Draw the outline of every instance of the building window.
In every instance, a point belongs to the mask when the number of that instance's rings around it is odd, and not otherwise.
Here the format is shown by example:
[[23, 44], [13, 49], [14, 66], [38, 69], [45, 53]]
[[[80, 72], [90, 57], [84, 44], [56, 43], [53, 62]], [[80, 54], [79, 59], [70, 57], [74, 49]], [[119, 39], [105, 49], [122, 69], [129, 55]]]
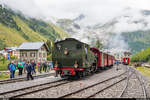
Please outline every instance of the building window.
[[22, 56], [20, 57], [23, 57], [23, 53], [19, 54]]
[[46, 54], [44, 52], [43, 55], [44, 59], [46, 56]]
[[39, 53], [39, 57], [42, 57], [42, 53]]
[[41, 49], [41, 51], [44, 51], [45, 50], [43, 46]]
[[34, 53], [30, 53], [30, 57], [35, 57], [36, 54]]
[[22, 53], [22, 57], [27, 57], [27, 53]]

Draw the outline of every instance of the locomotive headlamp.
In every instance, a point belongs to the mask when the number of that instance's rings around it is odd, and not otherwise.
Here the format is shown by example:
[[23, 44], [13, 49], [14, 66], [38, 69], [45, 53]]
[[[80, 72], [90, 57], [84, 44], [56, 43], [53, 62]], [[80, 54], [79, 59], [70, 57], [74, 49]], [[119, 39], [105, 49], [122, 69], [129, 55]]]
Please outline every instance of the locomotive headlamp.
[[69, 49], [65, 48], [64, 53], [66, 56], [68, 54], [68, 50]]
[[56, 61], [55, 64], [55, 68], [59, 67], [58, 66], [58, 61]]
[[75, 61], [74, 67], [77, 68], [78, 66], [77, 61]]

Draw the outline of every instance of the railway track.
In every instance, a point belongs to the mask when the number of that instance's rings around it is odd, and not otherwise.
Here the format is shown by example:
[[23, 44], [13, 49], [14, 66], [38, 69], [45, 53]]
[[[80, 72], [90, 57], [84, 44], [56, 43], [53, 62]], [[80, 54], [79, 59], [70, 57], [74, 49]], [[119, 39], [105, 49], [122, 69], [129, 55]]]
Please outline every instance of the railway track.
[[[58, 96], [58, 98], [68, 98], [74, 96], [74, 95], [77, 96], [76, 94], [80, 94], [80, 92], [84, 92], [84, 91], [88, 92], [88, 90], [96, 86], [97, 88], [97, 86], [102, 84], [107, 84], [107, 85], [108, 86], [105, 86], [101, 88], [100, 89], [100, 90], [93, 92], [87, 96], [83, 96], [86, 98], [92, 98], [96, 96], [98, 94], [102, 92], [123, 81], [126, 80], [126, 84], [122, 91], [121, 91], [119, 96], [117, 97], [122, 98], [128, 86], [128, 84], [129, 80], [132, 75], [135, 75], [136, 77], [139, 81], [142, 87], [143, 94], [144, 98], [147, 98], [147, 96], [145, 88], [141, 77], [139, 77], [135, 71], [131, 68], [127, 68], [125, 72], [121, 74], [110, 78], [100, 82], [98, 82], [89, 86], [83, 88], [72, 92], [64, 95]], [[49, 89], [55, 87], [66, 84], [72, 82], [65, 79], [63, 79], [61, 80], [55, 81], [36, 85], [34, 86], [27, 87], [15, 90], [5, 92], [1, 93], [0, 94], [0, 98], [19, 98], [29, 94], [31, 94], [41, 91]], [[114, 83], [109, 84], [109, 86], [107, 83], [109, 83], [112, 82]]]
[[[23, 88], [9, 91], [4, 92], [0, 93], [0, 98], [16, 98], [24, 96], [30, 94], [38, 92], [44, 90], [59, 86], [65, 84], [72, 82], [73, 80], [68, 81], [67, 79], [63, 79], [56, 81], [52, 82], [48, 83], [50, 82], [36, 85]], [[19, 80], [13, 79], [14, 81], [13, 82], [16, 81], [21, 81]], [[12, 81], [11, 79], [10, 82], [11, 84], [12, 82]], [[25, 79], [23, 78], [18, 78], [21, 79]], [[40, 75], [41, 77], [43, 76], [41, 75]], [[5, 80], [6, 82], [8, 81], [6, 80]], [[85, 76], [84, 78], [86, 78]]]
[[[26, 81], [26, 77], [22, 77], [20, 78], [16, 78], [12, 79], [2, 80], [0, 81], [0, 85], [3, 84], [5, 84], [17, 82]], [[49, 73], [51, 74], [47, 74], [34, 76], [33, 75], [34, 79], [46, 77], [53, 75], [55, 74], [53, 73]]]
[[67, 81], [66, 79], [61, 79], [56, 81], [50, 82], [49, 82], [41, 84], [36, 85], [23, 88], [9, 91], [4, 92], [0, 93], [0, 98], [15, 98], [20, 97], [25, 95], [34, 93], [40, 91], [52, 88], [52, 87], [56, 87], [61, 85], [69, 83], [71, 81]]
[[[91, 85], [86, 87], [73, 92], [57, 97], [60, 98], [67, 98], [73, 95], [77, 95], [76, 94], [85, 90], [89, 90], [88, 89], [101, 84], [109, 81], [122, 76], [128, 71], [125, 72], [121, 74], [110, 78], [105, 80]], [[123, 78], [111, 85], [111, 86], [107, 87], [108, 88], [122, 81], [126, 79], [128, 77], [125, 77]], [[97, 94], [93, 94], [92, 95], [85, 97], [87, 98], [91, 98], [89, 97], [93, 96]], [[97, 93], [104, 90], [105, 89], [107, 88], [104, 88], [104, 89], [97, 92]]]
[[[146, 98], [147, 98], [147, 95], [146, 90], [144, 84], [143, 79], [139, 77], [139, 74], [138, 76], [134, 69], [130, 68], [133, 73], [134, 74], [135, 74], [137, 80], [139, 81], [142, 88], [143, 93], [143, 97]], [[126, 82], [126, 84], [119, 96], [119, 98], [120, 98], [124, 97], [125, 93], [126, 91], [127, 93], [127, 89], [129, 82], [129, 76]]]

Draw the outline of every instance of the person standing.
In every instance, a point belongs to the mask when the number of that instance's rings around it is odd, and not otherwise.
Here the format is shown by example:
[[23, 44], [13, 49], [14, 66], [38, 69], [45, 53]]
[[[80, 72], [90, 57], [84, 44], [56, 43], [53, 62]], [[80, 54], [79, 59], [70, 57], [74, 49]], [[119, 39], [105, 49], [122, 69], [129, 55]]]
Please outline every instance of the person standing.
[[44, 62], [40, 61], [40, 74], [42, 71], [43, 63]]
[[32, 71], [32, 75], [34, 72], [36, 75], [36, 64], [34, 60], [32, 60], [31, 65], [33, 69]]
[[32, 66], [29, 61], [28, 61], [26, 65], [27, 75], [27, 79], [28, 81], [30, 77], [31, 79], [32, 81], [34, 79], [31, 73], [33, 68], [32, 67]]
[[11, 64], [9, 64], [10, 78], [11, 79], [15, 77], [15, 73], [16, 67], [14, 63], [14, 61], [12, 61]]
[[57, 60], [55, 64], [55, 68], [56, 72], [55, 70], [56, 74], [55, 77], [57, 77], [59, 76], [57, 75], [62, 73], [61, 68], [62, 68], [62, 64], [60, 62], [59, 64]]
[[40, 60], [37, 64], [38, 68], [38, 72], [40, 72], [40, 62], [41, 64]]
[[22, 60], [18, 63], [19, 75], [19, 76], [22, 75], [23, 67], [23, 60], [21, 59]]
[[47, 65], [46, 60], [43, 64], [43, 69], [46, 73]]
[[48, 61], [47, 63], [47, 67], [49, 67], [47, 69], [49, 73], [50, 70], [50, 61]]
[[23, 64], [23, 72], [26, 73], [26, 61], [24, 59]]
[[10, 63], [8, 65], [8, 69], [9, 71], [9, 67], [11, 63], [11, 60]]
[[119, 61], [117, 59], [115, 63], [117, 65], [116, 68], [117, 72], [118, 70]]
[[53, 69], [53, 63], [54, 62], [50, 61], [50, 67], [52, 71]]

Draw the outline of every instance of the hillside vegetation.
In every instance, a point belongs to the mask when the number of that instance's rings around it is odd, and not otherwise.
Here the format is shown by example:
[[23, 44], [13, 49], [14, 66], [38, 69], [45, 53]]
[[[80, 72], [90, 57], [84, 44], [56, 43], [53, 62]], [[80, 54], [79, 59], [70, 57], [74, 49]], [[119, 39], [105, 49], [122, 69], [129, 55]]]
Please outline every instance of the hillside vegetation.
[[144, 50], [138, 53], [137, 53], [131, 57], [131, 62], [150, 62], [150, 48], [148, 48]]
[[143, 48], [143, 50], [149, 48], [150, 46], [150, 31], [148, 30], [146, 31], [137, 31], [133, 32], [123, 33], [122, 34], [125, 39], [125, 42], [127, 42], [129, 46], [129, 48], [130, 48], [132, 53], [134, 53], [132, 54], [136, 53], [140, 52]]
[[44, 41], [49, 40], [53, 41], [57, 38], [69, 37], [69, 35], [62, 29], [51, 23], [44, 22], [44, 21], [32, 18], [27, 18], [22, 15], [23, 14], [17, 13], [9, 9], [0, 5], [0, 49], [2, 49], [7, 46], [19, 46], [22, 42], [31, 41]]

